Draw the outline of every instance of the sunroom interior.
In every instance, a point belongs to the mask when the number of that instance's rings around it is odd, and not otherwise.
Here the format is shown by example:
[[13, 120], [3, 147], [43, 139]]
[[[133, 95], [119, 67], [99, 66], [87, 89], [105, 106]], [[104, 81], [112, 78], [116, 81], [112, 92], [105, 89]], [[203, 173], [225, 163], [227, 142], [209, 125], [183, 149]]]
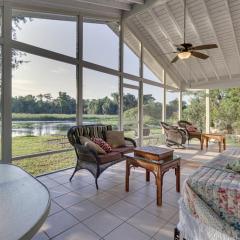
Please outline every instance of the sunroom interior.
[[[95, 182], [90, 173], [84, 170], [78, 171], [72, 182], [68, 182], [76, 163], [75, 152], [68, 140], [67, 133], [72, 126], [98, 124], [111, 125], [114, 130], [123, 130], [125, 136], [134, 139], [138, 147], [147, 146], [166, 147], [166, 134], [160, 122], [165, 122], [176, 128], [180, 120], [190, 121], [203, 134], [219, 134], [226, 139], [227, 149], [238, 150], [240, 139], [240, 117], [239, 113], [240, 81], [240, 2], [236, 0], [61, 0], [0, 0], [1, 94], [1, 164], [17, 166], [33, 176], [47, 187], [51, 197], [51, 207], [42, 223], [23, 239], [62, 239], [71, 240], [106, 239], [151, 239], [155, 240], [174, 239], [179, 221], [179, 212], [178, 201], [182, 195], [175, 190], [175, 175], [173, 171], [167, 172], [164, 177], [163, 187], [163, 203], [160, 208], [155, 202], [156, 195], [154, 175], [149, 183], [145, 181], [145, 171], [139, 168], [132, 170], [130, 177], [130, 192], [125, 192], [125, 162], [120, 162], [106, 170], [99, 180], [99, 190], [95, 189]], [[221, 155], [217, 141], [210, 141], [208, 148], [201, 149], [201, 143], [194, 138], [182, 148], [174, 148], [174, 153], [181, 157], [181, 192], [185, 185], [185, 180], [198, 169]], [[205, 61], [194, 56], [172, 63], [178, 50], [176, 45], [189, 42], [194, 46], [209, 44], [216, 44], [217, 48], [200, 51], [209, 56]], [[208, 239], [238, 239], [240, 232], [239, 225], [230, 235]], [[0, 235], [12, 239], [22, 239], [6, 235], [6, 226], [0, 223]], [[189, 239], [189, 233], [184, 236]]]

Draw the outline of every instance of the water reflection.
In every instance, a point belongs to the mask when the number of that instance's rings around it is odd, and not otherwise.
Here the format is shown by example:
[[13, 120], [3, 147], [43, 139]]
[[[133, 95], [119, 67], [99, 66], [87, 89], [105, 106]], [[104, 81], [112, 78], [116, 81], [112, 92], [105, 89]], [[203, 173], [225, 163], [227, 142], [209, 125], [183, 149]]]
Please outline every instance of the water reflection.
[[20, 136], [40, 136], [59, 135], [66, 135], [66, 133], [70, 127], [75, 125], [76, 123], [73, 121], [13, 121], [12, 128], [12, 135], [13, 137]]

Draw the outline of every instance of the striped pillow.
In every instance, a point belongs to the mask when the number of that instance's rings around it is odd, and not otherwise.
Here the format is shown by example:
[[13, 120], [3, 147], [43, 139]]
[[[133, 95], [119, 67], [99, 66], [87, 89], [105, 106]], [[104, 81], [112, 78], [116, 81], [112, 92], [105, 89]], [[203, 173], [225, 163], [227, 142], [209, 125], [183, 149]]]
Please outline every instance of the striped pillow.
[[111, 146], [106, 142], [103, 140], [103, 139], [94, 137], [90, 139], [94, 142], [94, 143], [98, 145], [107, 153], [111, 152], [112, 150]]

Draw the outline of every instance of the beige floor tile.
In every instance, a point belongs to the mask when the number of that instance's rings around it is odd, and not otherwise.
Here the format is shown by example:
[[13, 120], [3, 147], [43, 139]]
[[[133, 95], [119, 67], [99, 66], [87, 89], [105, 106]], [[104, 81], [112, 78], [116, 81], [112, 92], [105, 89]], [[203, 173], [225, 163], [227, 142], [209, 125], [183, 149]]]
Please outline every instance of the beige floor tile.
[[135, 192], [131, 194], [124, 198], [124, 200], [140, 208], [144, 208], [145, 207], [152, 202], [156, 200], [151, 196], [145, 195], [144, 194], [137, 192]]
[[78, 222], [75, 218], [65, 211], [64, 210], [51, 216], [47, 218], [47, 219], [43, 225], [42, 230], [46, 232], [48, 236], [52, 238], [53, 237], [60, 233], [64, 232], [65, 231], [69, 228], [78, 223]]
[[103, 237], [121, 224], [123, 221], [118, 218], [115, 216], [104, 210], [97, 213], [97, 214], [91, 217], [84, 221], [82, 222], [86, 225], [93, 231], [95, 232], [102, 237]]
[[158, 217], [167, 221], [168, 221], [176, 215], [178, 214], [178, 208], [172, 206], [166, 203], [163, 203], [163, 205], [161, 207], [157, 206], [155, 202], [154, 202], [145, 207], [144, 210]]
[[109, 234], [105, 237], [103, 238], [106, 240], [142, 240], [148, 240], [149, 238], [149, 236], [143, 233], [134, 227], [133, 227], [126, 223], [124, 223], [114, 230]]
[[69, 212], [73, 215], [80, 221], [82, 221], [91, 216], [95, 214], [102, 209], [93, 203], [88, 200], [87, 200], [80, 202], [80, 203], [70, 207], [66, 209]]
[[63, 233], [59, 235], [52, 239], [57, 240], [97, 240], [101, 238], [95, 233], [82, 224], [80, 222], [79, 224], [71, 228]]
[[138, 213], [131, 218], [127, 221], [128, 223], [134, 226], [143, 232], [151, 237], [157, 233], [161, 226], [163, 226], [167, 222], [163, 220], [143, 210], [142, 211]]
[[53, 199], [60, 196], [65, 194], [71, 191], [71, 190], [67, 188], [62, 185], [57, 185], [59, 186], [54, 187], [50, 189], [49, 189], [52, 200]]
[[106, 208], [118, 201], [120, 200], [119, 198], [110, 194], [106, 192], [102, 193], [100, 193], [93, 196], [94, 197], [89, 198], [89, 200], [98, 206], [102, 208]]
[[62, 210], [63, 210], [59, 205], [54, 202], [54, 200], [51, 200], [51, 205], [50, 209], [49, 216], [61, 211]]
[[85, 197], [81, 196], [77, 193], [73, 192], [69, 192], [71, 193], [68, 193], [54, 199], [56, 203], [60, 205], [61, 207], [66, 208], [78, 203], [86, 199]]
[[47, 235], [42, 231], [40, 230], [37, 234], [36, 233], [32, 239], [33, 240], [48, 240], [49, 239]]
[[89, 186], [89, 183], [85, 182], [81, 180], [75, 179], [74, 179], [70, 182], [66, 182], [68, 183], [63, 184], [63, 186], [71, 190], [72, 191], [83, 188], [84, 187]]
[[154, 239], [159, 240], [173, 240], [174, 238], [174, 230], [176, 226], [172, 224], [167, 224], [160, 228], [160, 230], [154, 235]]
[[111, 206], [107, 208], [107, 212], [108, 211], [117, 216], [123, 220], [125, 220], [125, 221], [131, 217], [135, 214], [141, 209], [123, 200], [121, 200]]

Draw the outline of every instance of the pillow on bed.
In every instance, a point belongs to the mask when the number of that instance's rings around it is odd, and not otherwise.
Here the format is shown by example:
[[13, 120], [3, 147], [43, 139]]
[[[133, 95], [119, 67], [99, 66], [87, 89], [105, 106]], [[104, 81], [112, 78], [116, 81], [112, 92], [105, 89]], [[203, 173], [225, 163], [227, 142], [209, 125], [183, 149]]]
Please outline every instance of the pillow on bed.
[[240, 159], [236, 160], [232, 162], [227, 164], [226, 168], [232, 170], [232, 171], [240, 173], [240, 160], [238, 160]]

